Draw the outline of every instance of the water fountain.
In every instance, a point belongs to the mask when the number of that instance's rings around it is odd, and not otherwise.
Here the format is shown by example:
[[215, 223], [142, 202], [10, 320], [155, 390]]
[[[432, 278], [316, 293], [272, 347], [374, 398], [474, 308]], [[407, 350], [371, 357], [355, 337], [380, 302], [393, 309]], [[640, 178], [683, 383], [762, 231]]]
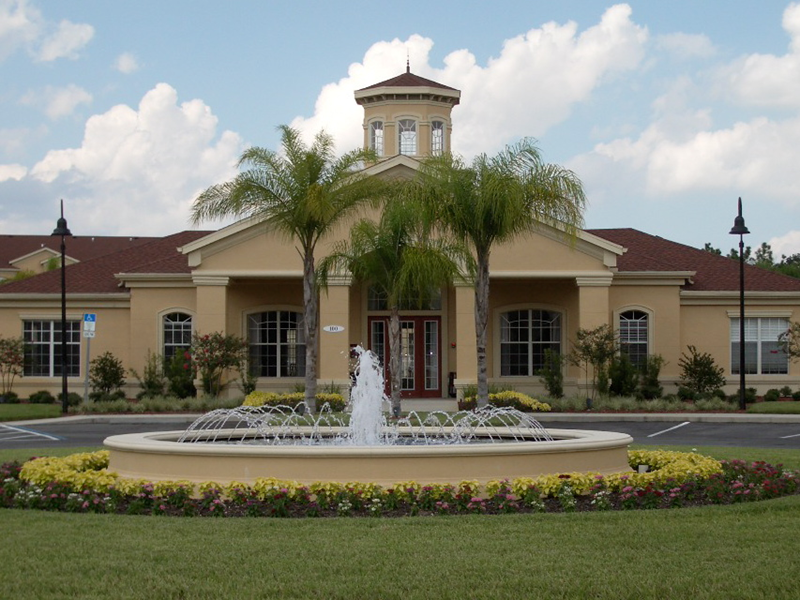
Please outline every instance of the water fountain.
[[256, 478], [267, 477], [310, 483], [318, 481], [350, 481], [373, 482], [385, 485], [412, 480], [423, 483], [457, 483], [464, 480], [485, 481], [535, 476], [547, 473], [594, 472], [606, 474], [630, 470], [627, 460], [628, 435], [608, 432], [543, 428], [532, 416], [515, 409], [489, 407], [476, 411], [462, 411], [453, 415], [439, 410], [423, 415], [413, 412], [390, 423], [386, 417], [388, 407], [381, 370], [373, 353], [358, 349], [358, 364], [349, 407], [350, 419], [342, 419], [325, 407], [316, 415], [287, 407], [244, 407], [214, 410], [198, 418], [185, 431], [157, 432], [111, 436], [104, 441], [110, 452], [110, 469], [124, 477], [154, 480], [178, 480], [252, 483]]

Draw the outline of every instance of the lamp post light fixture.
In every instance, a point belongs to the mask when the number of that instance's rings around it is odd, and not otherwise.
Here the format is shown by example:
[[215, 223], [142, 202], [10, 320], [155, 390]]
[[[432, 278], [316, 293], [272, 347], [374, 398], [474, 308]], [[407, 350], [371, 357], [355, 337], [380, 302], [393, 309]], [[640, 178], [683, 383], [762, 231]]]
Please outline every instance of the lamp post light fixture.
[[740, 373], [739, 406], [741, 410], [746, 410], [745, 391], [746, 387], [745, 374], [745, 324], [744, 273], [744, 248], [743, 235], [750, 233], [746, 226], [742, 213], [742, 202], [741, 197], [738, 200], [738, 214], [734, 221], [734, 225], [729, 234], [739, 236], [739, 262], [740, 306], [739, 323], [740, 327], [739, 332], [739, 369]]
[[62, 382], [62, 413], [66, 415], [68, 412], [68, 402], [67, 337], [66, 304], [65, 241], [65, 237], [72, 235], [67, 225], [67, 221], [64, 217], [63, 200], [61, 200], [61, 215], [57, 222], [57, 226], [51, 235], [61, 237], [60, 254], [61, 252], [61, 360]]

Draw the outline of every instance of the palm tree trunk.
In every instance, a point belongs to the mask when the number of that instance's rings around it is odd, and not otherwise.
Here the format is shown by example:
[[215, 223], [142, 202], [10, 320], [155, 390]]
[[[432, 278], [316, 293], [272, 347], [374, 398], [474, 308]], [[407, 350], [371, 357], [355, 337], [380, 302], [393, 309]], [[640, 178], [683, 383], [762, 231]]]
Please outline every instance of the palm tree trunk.
[[489, 309], [489, 251], [484, 252], [478, 252], [477, 261], [477, 269], [475, 287], [475, 321], [477, 368], [477, 408], [488, 406], [488, 381], [486, 349], [487, 345], [487, 332]]
[[399, 307], [392, 307], [389, 326], [390, 356], [389, 364], [390, 386], [390, 396], [392, 412], [393, 416], [399, 416], [401, 409], [401, 354], [402, 350], [401, 343], [400, 328]]
[[313, 254], [309, 252], [304, 257], [303, 289], [304, 303], [304, 329], [306, 348], [305, 383], [305, 402], [312, 413], [316, 411], [317, 367], [317, 345], [319, 310], [318, 297], [316, 287], [314, 261]]

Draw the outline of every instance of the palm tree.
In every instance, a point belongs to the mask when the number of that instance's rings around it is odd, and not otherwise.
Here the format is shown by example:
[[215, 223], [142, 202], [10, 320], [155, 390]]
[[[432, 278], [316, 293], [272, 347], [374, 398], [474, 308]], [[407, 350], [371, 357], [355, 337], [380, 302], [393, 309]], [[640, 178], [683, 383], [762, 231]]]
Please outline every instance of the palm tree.
[[468, 246], [474, 254], [475, 320], [477, 351], [478, 406], [485, 406], [488, 402], [488, 384], [486, 356], [489, 303], [489, 267], [491, 251], [494, 245], [508, 242], [543, 225], [552, 226], [572, 240], [583, 222], [582, 216], [586, 201], [582, 185], [575, 173], [557, 165], [544, 163], [538, 148], [532, 140], [525, 139], [492, 157], [478, 155], [469, 166], [462, 159], [451, 154], [430, 157], [424, 160], [415, 184], [415, 195], [424, 201], [428, 218], [439, 224], [443, 230]]
[[318, 275], [320, 286], [325, 287], [332, 275], [348, 271], [355, 280], [373, 286], [379, 294], [386, 298], [390, 312], [389, 329], [389, 354], [390, 396], [393, 415], [399, 416], [401, 407], [401, 361], [400, 308], [424, 305], [430, 298], [432, 291], [452, 283], [459, 275], [459, 265], [464, 253], [459, 246], [448, 246], [446, 240], [431, 237], [425, 223], [421, 220], [422, 208], [403, 197], [403, 183], [393, 182], [392, 191], [378, 222], [365, 219], [356, 224], [351, 231], [350, 239], [339, 242], [332, 253], [320, 261]]
[[315, 251], [318, 244], [333, 228], [366, 204], [379, 202], [382, 182], [357, 170], [364, 161], [374, 160], [373, 154], [365, 150], [353, 151], [336, 159], [333, 138], [323, 131], [317, 133], [310, 148], [302, 142], [299, 131], [283, 125], [278, 128], [281, 133], [281, 153], [258, 147], [249, 148], [240, 156], [239, 167], [245, 167], [233, 180], [210, 187], [198, 196], [192, 207], [192, 221], [195, 225], [204, 220], [233, 216], [238, 218], [249, 217], [264, 222], [268, 229], [294, 240], [303, 265], [304, 328], [306, 347], [305, 400], [310, 410], [315, 410], [316, 404], [319, 303], [315, 275]]

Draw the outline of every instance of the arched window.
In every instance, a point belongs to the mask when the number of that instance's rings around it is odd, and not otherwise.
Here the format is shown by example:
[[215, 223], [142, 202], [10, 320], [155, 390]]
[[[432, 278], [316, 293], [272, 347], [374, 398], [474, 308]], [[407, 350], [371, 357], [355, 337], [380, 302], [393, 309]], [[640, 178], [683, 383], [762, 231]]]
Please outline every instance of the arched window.
[[640, 368], [645, 366], [649, 352], [648, 342], [649, 336], [649, 314], [640, 310], [629, 310], [619, 314], [619, 334], [620, 354], [627, 355], [633, 365]]
[[412, 119], [402, 119], [398, 121], [399, 143], [399, 153], [405, 155], [417, 155], [417, 133], [416, 122]]
[[440, 121], [431, 121], [431, 155], [441, 155], [444, 151], [445, 147], [444, 142], [444, 122]]
[[163, 328], [163, 355], [165, 363], [170, 362], [175, 355], [186, 350], [191, 346], [192, 330], [192, 317], [188, 314], [177, 312], [173, 312], [163, 316], [162, 324]]
[[290, 311], [268, 311], [249, 315], [248, 320], [248, 335], [250, 370], [251, 374], [258, 377], [300, 377], [305, 375], [305, 344], [302, 313]]
[[553, 352], [561, 354], [561, 328], [562, 320], [561, 313], [549, 310], [527, 309], [506, 312], [501, 315], [500, 328], [501, 376], [534, 376], [545, 364], [545, 351], [549, 349]]
[[379, 156], [383, 156], [384, 152], [384, 136], [383, 121], [374, 121], [370, 123], [370, 149], [374, 151]]

